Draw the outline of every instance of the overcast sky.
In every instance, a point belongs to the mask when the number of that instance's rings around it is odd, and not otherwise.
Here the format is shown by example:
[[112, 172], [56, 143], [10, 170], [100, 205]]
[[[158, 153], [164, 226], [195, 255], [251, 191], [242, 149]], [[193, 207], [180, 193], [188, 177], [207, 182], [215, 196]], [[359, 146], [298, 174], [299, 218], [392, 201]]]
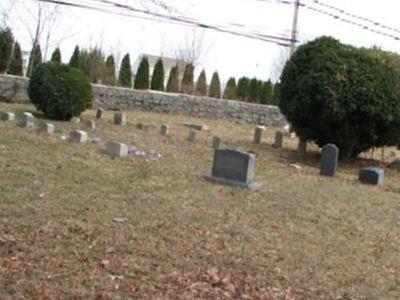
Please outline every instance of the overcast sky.
[[[63, 61], [67, 62], [76, 44], [82, 47], [101, 45], [106, 54], [113, 53], [120, 59], [126, 52], [130, 52], [132, 63], [141, 53], [169, 55], [177, 44], [183, 43], [184, 39], [192, 34], [193, 29], [185, 26], [109, 14], [76, 8], [68, 8], [62, 7], [59, 19], [48, 55], [50, 55], [54, 47], [60, 46], [63, 57]], [[265, 34], [289, 37], [293, 14], [293, 5], [282, 4], [280, 0], [162, 0], [174, 8], [170, 13], [174, 14], [178, 12], [185, 16], [199, 19], [205, 22], [222, 26], [231, 23], [239, 23], [245, 25], [242, 31], [252, 31], [257, 30]], [[218, 70], [224, 82], [230, 76], [255, 76], [261, 79], [267, 79], [274, 75], [276, 66], [286, 49], [275, 44], [217, 32], [210, 30], [204, 30], [204, 38], [208, 51], [203, 64], [210, 78], [213, 71]], [[331, 17], [319, 14], [303, 7], [300, 9], [298, 30], [301, 41], [306, 41], [322, 35], [331, 35], [346, 43], [362, 46], [379, 46], [384, 49], [399, 52], [400, 42], [339, 21]], [[400, 28], [399, 20], [400, 2], [393, 0], [320, 0], [321, 2], [341, 8], [351, 13], [366, 17], [395, 28]], [[37, 4], [37, 0], [1, 0], [0, 9], [10, 12], [7, 21], [14, 29], [14, 34], [25, 50], [30, 50], [31, 46], [26, 22], [32, 28], [32, 20], [26, 8], [34, 9]], [[155, 9], [147, 0], [111, 0], [140, 8]], [[325, 11], [336, 12], [318, 5], [312, 0], [302, 0], [303, 3]], [[65, 0], [94, 5], [98, 4], [97, 0]], [[376, 28], [392, 34], [400, 36], [399, 32]], [[15, 3], [11, 10], [9, 8], [9, 3]], [[344, 18], [360, 22], [344, 15]], [[157, 12], [166, 13], [161, 8]], [[197, 35], [201, 34], [201, 30], [197, 30]], [[117, 12], [125, 13], [122, 9]], [[41, 43], [45, 42], [43, 37]]]

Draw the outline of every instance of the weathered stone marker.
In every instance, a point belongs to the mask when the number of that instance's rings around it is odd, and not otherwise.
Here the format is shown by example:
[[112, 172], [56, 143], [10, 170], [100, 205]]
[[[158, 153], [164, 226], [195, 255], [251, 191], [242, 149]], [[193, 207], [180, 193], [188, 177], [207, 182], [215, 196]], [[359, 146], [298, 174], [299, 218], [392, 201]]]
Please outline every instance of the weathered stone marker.
[[304, 141], [300, 139], [299, 141], [298, 148], [298, 152], [301, 154], [306, 154], [307, 152], [307, 141]]
[[86, 132], [84, 131], [79, 130], [75, 130], [70, 133], [70, 140], [71, 142], [80, 143], [86, 143], [88, 140], [88, 136]]
[[98, 108], [96, 114], [96, 119], [102, 119], [104, 115], [104, 109], [100, 108]]
[[321, 167], [320, 174], [324, 176], [330, 176], [330, 177], [334, 176], [337, 168], [338, 159], [339, 155], [339, 149], [333, 144], [327, 144], [322, 148]]
[[160, 130], [160, 134], [163, 135], [168, 135], [169, 133], [169, 126], [167, 125], [161, 125]]
[[70, 122], [74, 124], [79, 124], [80, 122], [80, 118], [78, 117], [75, 117], [71, 118]]
[[212, 142], [212, 147], [215, 149], [217, 149], [221, 148], [222, 143], [222, 139], [218, 136], [214, 136]]
[[384, 176], [384, 170], [380, 168], [372, 167], [366, 167], [368, 168], [363, 168], [359, 173], [359, 181], [363, 183], [368, 184], [380, 186], [383, 184]]
[[136, 128], [140, 130], [144, 130], [145, 129], [145, 125], [142, 123], [137, 123]]
[[19, 124], [20, 127], [26, 128], [30, 128], [34, 127], [34, 122], [35, 118], [34, 117], [31, 113], [27, 112], [26, 112], [22, 114]]
[[42, 132], [50, 135], [54, 133], [54, 128], [55, 128], [53, 124], [49, 123], [45, 123], [47, 124], [43, 124], [40, 129], [41, 133]]
[[195, 142], [196, 140], [197, 134], [194, 130], [190, 130], [188, 140], [191, 142]]
[[283, 133], [281, 131], [277, 131], [275, 134], [274, 147], [277, 148], [282, 148], [283, 146]]
[[228, 149], [216, 149], [214, 152], [214, 157], [211, 177], [205, 174], [204, 178], [211, 181], [222, 184], [240, 186], [238, 187], [249, 188], [255, 190], [259, 189], [262, 185], [259, 183], [253, 182], [255, 167], [255, 154], [246, 152]]
[[106, 143], [106, 153], [113, 157], [120, 157], [127, 156], [128, 154], [128, 146], [125, 144], [117, 142], [111, 141], [110, 141]]
[[260, 144], [262, 139], [262, 134], [263, 128], [261, 126], [257, 126], [255, 129], [254, 134], [254, 143], [256, 144]]
[[389, 167], [395, 170], [400, 171], [400, 158], [397, 158], [391, 162]]
[[11, 121], [11, 122], [15, 120], [15, 114], [10, 112], [5, 112], [2, 116], [2, 120], [5, 121]]
[[89, 129], [94, 130], [96, 129], [96, 124], [94, 120], [88, 120], [87, 122], [86, 120], [86, 125]]
[[126, 115], [124, 113], [120, 112], [116, 112], [114, 115], [114, 124], [119, 125], [126, 125], [127, 120], [126, 119]]

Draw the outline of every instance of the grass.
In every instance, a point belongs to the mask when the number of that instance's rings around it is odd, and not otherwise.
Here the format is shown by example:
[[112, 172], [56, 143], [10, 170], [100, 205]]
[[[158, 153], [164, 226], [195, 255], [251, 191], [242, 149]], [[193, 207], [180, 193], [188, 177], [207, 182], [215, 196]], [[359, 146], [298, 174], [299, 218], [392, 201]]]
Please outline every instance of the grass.
[[[173, 115], [130, 111], [128, 115], [128, 125], [124, 127], [112, 125], [113, 112], [107, 112], [105, 120], [97, 122], [95, 131], [89, 131], [90, 136], [121, 141], [144, 150], [155, 149], [163, 155], [161, 160], [153, 161], [131, 156], [121, 159], [112, 159], [94, 144], [78, 145], [62, 140], [60, 136], [75, 128], [85, 128], [84, 124], [56, 122], [57, 135], [48, 136], [17, 127], [14, 123], [0, 122], [0, 294], [2, 299], [307, 299], [400, 299], [400, 218], [399, 173], [386, 169], [385, 185], [381, 188], [362, 185], [357, 181], [358, 170], [365, 165], [383, 165], [377, 160], [340, 161], [337, 177], [325, 178], [319, 176], [319, 153], [314, 145], [305, 157], [295, 152], [297, 141], [286, 139], [284, 150], [271, 147], [276, 128], [266, 128], [261, 146], [252, 144], [253, 126]], [[202, 174], [209, 173], [212, 163], [212, 135], [221, 135], [227, 147], [251, 150], [257, 153], [256, 180], [264, 184], [258, 192], [212, 184], [201, 179]], [[212, 130], [200, 132], [198, 141], [192, 144], [187, 141], [189, 130], [180, 124], [188, 122], [209, 124]], [[33, 106], [2, 103], [0, 111], [33, 111]], [[161, 137], [158, 132], [161, 124], [170, 124], [170, 137]], [[136, 122], [155, 125], [143, 131], [136, 129]], [[86, 111], [83, 118], [94, 118], [96, 111]], [[292, 162], [301, 165], [301, 171], [291, 167]], [[391, 148], [387, 154], [398, 155], [397, 151]]]

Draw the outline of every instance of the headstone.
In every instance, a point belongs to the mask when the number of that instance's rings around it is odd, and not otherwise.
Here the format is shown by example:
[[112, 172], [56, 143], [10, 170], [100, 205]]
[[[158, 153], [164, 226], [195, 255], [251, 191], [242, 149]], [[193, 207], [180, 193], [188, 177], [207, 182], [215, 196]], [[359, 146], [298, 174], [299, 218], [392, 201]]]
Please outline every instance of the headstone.
[[161, 125], [160, 132], [161, 135], [168, 135], [169, 133], [169, 126], [167, 125]]
[[71, 142], [80, 143], [86, 143], [88, 139], [88, 136], [86, 132], [84, 131], [79, 130], [75, 130], [70, 133], [70, 140]]
[[255, 167], [255, 154], [247, 152], [228, 149], [215, 149], [211, 176], [204, 176], [205, 179], [215, 182], [228, 185], [233, 185], [253, 189], [259, 189], [262, 184], [253, 182]]
[[96, 119], [102, 119], [104, 114], [104, 109], [100, 108], [98, 108], [96, 114]]
[[221, 148], [222, 141], [220, 137], [218, 136], [214, 136], [212, 142], [212, 146], [214, 149], [218, 149]]
[[125, 144], [117, 142], [111, 141], [110, 141], [106, 143], [106, 148], [105, 146], [106, 152], [106, 153], [112, 156], [113, 157], [120, 157], [127, 156], [128, 154], [128, 146]]
[[400, 158], [397, 158], [391, 162], [389, 167], [395, 170], [400, 171]]
[[43, 124], [40, 131], [42, 132], [50, 135], [54, 133], [54, 125], [50, 123], [45, 123], [47, 124]]
[[119, 125], [126, 125], [126, 115], [124, 113], [120, 112], [116, 112], [114, 115], [114, 124]]
[[142, 123], [137, 123], [136, 128], [140, 130], [143, 130], [145, 127], [146, 126]]
[[380, 168], [372, 167], [368, 167], [362, 169], [359, 174], [359, 181], [363, 183], [368, 184], [380, 186], [383, 184], [384, 176], [384, 170]]
[[22, 114], [19, 125], [24, 128], [30, 128], [34, 127], [34, 122], [35, 118], [34, 117], [31, 113], [27, 112], [26, 112]]
[[193, 130], [190, 130], [188, 140], [191, 142], [195, 142], [196, 140], [197, 133]]
[[275, 148], [282, 148], [283, 146], [283, 133], [281, 131], [277, 131], [275, 134], [275, 138], [274, 145]]
[[262, 134], [263, 128], [261, 126], [257, 126], [255, 129], [254, 134], [254, 143], [259, 144], [261, 143], [262, 138]]
[[307, 150], [307, 141], [304, 141], [300, 139], [299, 141], [298, 148], [298, 152], [301, 154], [306, 154]]
[[334, 176], [337, 168], [338, 159], [339, 155], [339, 149], [333, 144], [327, 144], [322, 148], [321, 167], [320, 174], [324, 176], [330, 176], [330, 177]]
[[75, 117], [71, 118], [70, 122], [74, 124], [79, 124], [80, 122], [80, 118], [78, 117]]
[[87, 122], [86, 120], [86, 125], [89, 129], [94, 130], [95, 130], [96, 126], [96, 124], [94, 120], [88, 120]]
[[2, 116], [2, 120], [5, 121], [14, 121], [15, 119], [15, 114], [10, 112], [5, 112]]

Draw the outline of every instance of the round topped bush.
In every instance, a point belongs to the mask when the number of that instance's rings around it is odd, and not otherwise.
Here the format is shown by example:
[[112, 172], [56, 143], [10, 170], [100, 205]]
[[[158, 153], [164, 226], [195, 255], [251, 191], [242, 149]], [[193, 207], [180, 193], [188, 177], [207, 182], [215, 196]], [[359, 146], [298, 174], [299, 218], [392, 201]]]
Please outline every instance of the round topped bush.
[[[400, 76], [394, 65], [388, 59], [392, 54], [375, 49], [361, 49], [342, 44], [338, 41], [329, 37], [322, 37], [299, 47], [284, 68], [281, 78], [281, 91], [279, 107], [298, 136], [303, 140], [313, 141], [321, 147], [327, 143], [333, 143], [338, 146], [342, 157], [349, 156], [355, 157], [362, 152], [374, 147], [400, 145]], [[385, 55], [376, 55], [380, 52]]]
[[30, 78], [28, 90], [29, 97], [38, 110], [42, 111], [47, 118], [58, 120], [70, 120], [73, 116], [78, 116], [90, 105], [92, 97], [91, 87], [87, 76], [80, 70], [66, 65], [49, 62], [41, 65], [36, 68]]

